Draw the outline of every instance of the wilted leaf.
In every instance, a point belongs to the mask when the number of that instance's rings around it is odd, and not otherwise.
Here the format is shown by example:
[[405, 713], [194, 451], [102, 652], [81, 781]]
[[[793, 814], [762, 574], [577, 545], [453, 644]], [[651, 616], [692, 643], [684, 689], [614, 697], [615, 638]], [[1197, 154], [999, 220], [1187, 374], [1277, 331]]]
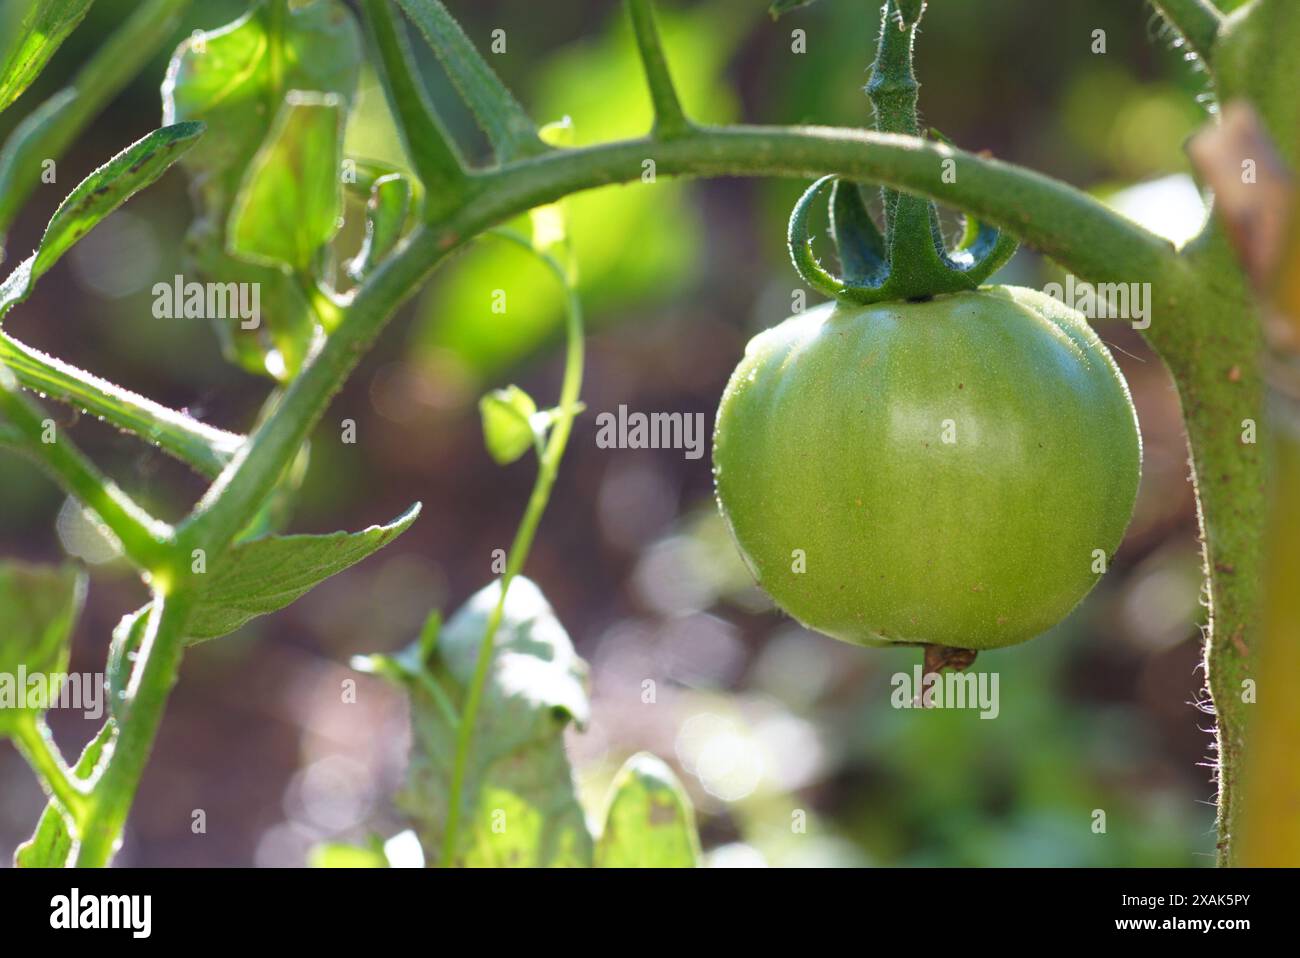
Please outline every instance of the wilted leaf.
[[18, 265], [0, 287], [0, 319], [13, 305], [26, 299], [37, 280], [73, 245], [135, 193], [154, 182], [178, 159], [194, 145], [203, 131], [203, 124], [187, 122], [164, 127], [149, 134], [125, 149], [84, 179], [60, 205], [49, 222], [36, 253]]
[[[570, 720], [584, 726], [590, 710], [585, 686], [587, 669], [536, 584], [517, 576], [510, 585], [470, 755], [454, 864], [462, 866], [591, 866], [592, 843], [564, 749], [563, 733]], [[441, 851], [456, 745], [456, 728], [439, 696], [445, 696], [453, 710], [462, 709], [490, 616], [500, 594], [499, 581], [480, 590], [442, 628], [435, 643], [424, 642], [425, 661], [418, 645], [378, 669], [372, 656], [371, 670], [402, 676], [411, 696], [413, 739], [408, 783], [399, 800], [415, 823], [427, 856], [436, 861]]]
[[697, 867], [699, 858], [699, 845], [691, 803], [678, 779], [664, 762], [649, 753], [638, 753], [625, 763], [611, 786], [602, 834], [596, 844], [595, 867]]
[[234, 205], [228, 229], [229, 251], [252, 262], [282, 267], [301, 273], [308, 272], [317, 253], [336, 233], [342, 212], [342, 190], [341, 179], [343, 101], [337, 95], [290, 91], [282, 104], [276, 122], [248, 168]]
[[7, 45], [4, 62], [0, 66], [0, 112], [8, 107], [39, 74], [49, 59], [67, 36], [81, 21], [94, 0], [28, 0], [27, 10], [19, 22], [14, 36], [6, 38]]
[[39, 566], [4, 559], [0, 564], [0, 735], [5, 734], [17, 717], [28, 710], [18, 708], [18, 700], [6, 701], [17, 693], [20, 668], [30, 675], [59, 676], [66, 670], [70, 635], [84, 601], [86, 577], [75, 565]]

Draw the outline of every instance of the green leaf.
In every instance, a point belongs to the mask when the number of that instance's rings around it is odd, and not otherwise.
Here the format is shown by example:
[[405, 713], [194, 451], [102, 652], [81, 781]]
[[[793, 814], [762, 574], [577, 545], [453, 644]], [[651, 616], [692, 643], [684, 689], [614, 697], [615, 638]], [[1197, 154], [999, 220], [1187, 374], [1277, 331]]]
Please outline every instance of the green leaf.
[[165, 121], [202, 120], [212, 133], [184, 164], [194, 177], [207, 215], [224, 224], [247, 167], [267, 136], [285, 95], [292, 89], [336, 94], [350, 103], [355, 89], [361, 62], [360, 34], [351, 12], [338, 0], [322, 0], [290, 9], [287, 19], [277, 19], [280, 0], [272, 4], [259, 0], [244, 16], [225, 26], [186, 38], [173, 55], [162, 90]]
[[545, 152], [546, 146], [538, 137], [535, 126], [518, 102], [479, 53], [458, 23], [439, 0], [398, 0], [399, 4], [424, 36], [491, 144], [500, 163]]
[[546, 145], [558, 148], [573, 148], [576, 144], [576, 131], [571, 117], [565, 116], [560, 119], [546, 124], [538, 130], [538, 136]]
[[30, 183], [41, 168], [42, 160], [52, 159], [62, 152], [62, 131], [73, 128], [72, 121], [76, 120], [77, 90], [65, 88], [44, 101], [15, 127], [0, 151], [0, 248], [7, 231], [30, 192]]
[[410, 181], [398, 172], [377, 177], [372, 183], [366, 209], [366, 235], [361, 251], [348, 265], [347, 272], [352, 279], [359, 282], [374, 269], [398, 242], [412, 208], [412, 191]]
[[422, 509], [418, 503], [393, 522], [356, 533], [337, 532], [332, 534], [278, 536], [250, 541], [234, 546], [210, 573], [212, 580], [204, 587], [187, 629], [187, 643], [192, 644], [230, 634], [253, 618], [274, 612], [291, 604], [322, 581], [354, 565], [395, 540], [413, 524]]
[[[142, 0], [127, 18], [78, 70], [69, 85], [46, 100], [16, 126], [0, 152], [0, 247], [5, 233], [42, 176], [44, 160], [58, 160], [81, 132], [151, 59], [159, 47], [173, 35], [189, 0]], [[0, 15], [0, 36], [5, 35], [4, 20]]]
[[389, 0], [362, 0], [375, 57], [376, 65], [402, 145], [426, 191], [429, 202], [426, 213], [435, 214], [451, 208], [465, 190], [466, 176], [463, 159], [437, 111], [430, 101], [407, 43], [406, 34]]
[[228, 254], [226, 233], [235, 199], [250, 164], [265, 140], [290, 89], [336, 94], [350, 105], [356, 87], [361, 61], [360, 33], [352, 13], [340, 0], [323, 0], [287, 9], [280, 0], [272, 4], [258, 0], [242, 18], [224, 26], [186, 38], [173, 55], [162, 90], [166, 120], [203, 120], [211, 133], [185, 159], [200, 207], [186, 244], [193, 257], [187, 267], [212, 280], [260, 283], [264, 329], [245, 330], [229, 320], [214, 322], [226, 357], [249, 371], [285, 382], [296, 375], [309, 348], [316, 324], [297, 283], [276, 268], [255, 265]]
[[213, 321], [225, 358], [250, 372], [286, 382], [296, 376], [307, 354], [315, 327], [315, 318], [296, 278], [276, 266], [258, 265], [236, 257], [226, 250], [223, 225], [219, 228], [209, 220], [203, 219], [193, 223], [187, 237], [188, 258], [187, 267], [206, 277], [217, 277], [221, 283], [244, 283], [260, 290], [261, 328], [243, 329], [237, 317]]
[[610, 789], [603, 830], [595, 849], [595, 866], [604, 868], [635, 867], [669, 868], [698, 866], [700, 853], [692, 806], [680, 782], [663, 761], [648, 753], [638, 753], [627, 761], [617, 775]]
[[[5, 734], [20, 714], [34, 710], [19, 707], [18, 692], [27, 692], [27, 684], [20, 675], [20, 668], [29, 676], [60, 678], [66, 669], [71, 631], [83, 606], [86, 584], [84, 574], [74, 565], [51, 566], [33, 565], [11, 560], [0, 560], [0, 735]], [[57, 691], [57, 686], [46, 685], [47, 691]]]
[[186, 122], [164, 127], [149, 134], [119, 153], [84, 179], [60, 205], [49, 222], [37, 251], [18, 266], [0, 287], [0, 320], [14, 304], [26, 299], [35, 283], [66, 251], [94, 227], [138, 191], [154, 182], [181, 156], [194, 145], [204, 129], [202, 123]]
[[479, 404], [486, 447], [489, 453], [498, 464], [504, 465], [514, 462], [536, 443], [537, 438], [533, 425], [537, 410], [534, 400], [524, 391], [514, 384], [504, 389], [496, 390], [482, 397]]
[[[62, 867], [68, 864], [68, 857], [72, 850], [73, 842], [68, 823], [58, 805], [52, 800], [46, 805], [33, 836], [15, 850], [14, 863], [17, 868], [47, 868]], [[116, 725], [111, 719], [106, 721], [97, 735], [88, 743], [73, 770], [76, 777], [84, 780], [90, 778], [99, 762], [105, 748], [115, 735]]]
[[4, 61], [0, 68], [0, 111], [6, 109], [40, 73], [49, 59], [67, 36], [81, 22], [94, 0], [28, 0], [27, 10], [19, 23], [14, 36], [9, 39]]
[[[275, 612], [291, 604], [322, 581], [362, 561], [406, 531], [419, 515], [421, 505], [417, 504], [392, 523], [352, 534], [341, 532], [324, 535], [275, 536], [236, 544], [216, 568], [208, 573], [210, 580], [203, 588], [187, 629], [186, 645], [193, 645], [232, 633], [254, 618]], [[123, 617], [113, 631], [107, 668], [111, 707], [118, 708], [128, 684], [134, 656], [144, 639], [152, 603]]]
[[[463, 810], [455, 858], [457, 865], [475, 867], [510, 866], [591, 866], [592, 843], [565, 751], [563, 733], [571, 721], [582, 727], [588, 721], [587, 669], [538, 587], [525, 577], [516, 577], [509, 588], [467, 769]], [[408, 783], [398, 801], [411, 816], [427, 854], [436, 855], [441, 847], [456, 748], [457, 728], [431, 689], [441, 689], [461, 708], [473, 675], [488, 620], [499, 599], [499, 581], [480, 590], [443, 626], [432, 649], [417, 646], [396, 657], [371, 656], [384, 661], [383, 675], [402, 675], [411, 697], [413, 739]]]
[[338, 842], [328, 842], [319, 844], [312, 848], [308, 860], [308, 866], [314, 868], [388, 868], [389, 864], [381, 840], [375, 837], [368, 846], [359, 846]]
[[343, 210], [341, 177], [343, 102], [337, 95], [289, 91], [266, 141], [250, 165], [233, 207], [228, 228], [229, 251], [252, 262], [285, 267], [297, 273], [309, 273], [317, 252], [336, 234]]

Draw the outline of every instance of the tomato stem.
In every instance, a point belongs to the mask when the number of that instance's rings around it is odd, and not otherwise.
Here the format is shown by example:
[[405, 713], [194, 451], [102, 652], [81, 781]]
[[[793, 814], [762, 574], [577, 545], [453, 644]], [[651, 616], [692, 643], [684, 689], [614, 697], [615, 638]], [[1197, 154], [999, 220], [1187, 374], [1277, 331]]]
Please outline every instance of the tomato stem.
[[973, 664], [978, 654], [977, 650], [957, 648], [934, 644], [925, 644], [923, 653], [922, 686], [920, 692], [920, 700], [923, 708], [928, 708], [926, 692], [931, 683], [930, 677], [934, 675], [934, 682], [942, 681], [940, 677], [945, 668], [958, 672], [964, 671]]
[[[938, 294], [974, 290], [1013, 255], [1017, 244], [1010, 236], [971, 220], [957, 249], [947, 250], [933, 201], [886, 186], [881, 191], [885, 228], [882, 242], [858, 189], [835, 189], [831, 202], [832, 233], [845, 276], [842, 280], [831, 275], [816, 262], [806, 224], [810, 205], [834, 178], [824, 178], [813, 185], [796, 206], [790, 222], [789, 241], [795, 267], [805, 281], [825, 294], [854, 303], [866, 304], [889, 300], [925, 301]], [[920, 133], [917, 111], [919, 88], [913, 65], [913, 42], [925, 4], [922, 0], [886, 0], [882, 7], [879, 41], [866, 91], [873, 108], [876, 133], [915, 137]], [[942, 159], [936, 172], [941, 179], [958, 175], [956, 155]]]

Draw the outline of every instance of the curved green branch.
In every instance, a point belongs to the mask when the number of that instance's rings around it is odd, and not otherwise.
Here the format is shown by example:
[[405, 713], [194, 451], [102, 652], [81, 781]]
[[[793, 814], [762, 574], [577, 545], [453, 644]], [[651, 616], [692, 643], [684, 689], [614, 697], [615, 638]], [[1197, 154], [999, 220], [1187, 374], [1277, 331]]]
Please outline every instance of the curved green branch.
[[83, 821], [88, 804], [88, 793], [77, 780], [62, 758], [50, 732], [43, 719], [31, 713], [23, 713], [14, 730], [14, 742], [20, 752], [38, 776], [50, 797], [60, 804], [67, 815], [79, 823]]
[[[834, 128], [735, 127], [699, 128], [671, 141], [641, 139], [549, 153], [471, 176], [463, 204], [444, 221], [419, 228], [358, 290], [340, 326], [284, 393], [284, 399], [235, 456], [178, 532], [188, 546], [212, 549], [231, 539], [265, 498], [337, 390], [397, 307], [412, 295], [437, 264], [474, 236], [523, 212], [582, 190], [641, 179], [644, 161], [654, 159], [658, 173], [697, 176], [754, 175], [812, 177], [829, 172], [909, 190], [961, 208], [1023, 239], [1084, 279], [1095, 282], [1183, 279], [1186, 273], [1171, 244], [1126, 219], [1083, 192], [1051, 178], [1015, 166], [913, 138]], [[953, 161], [956, 177], [944, 177], [944, 160]]]
[[0, 413], [16, 431], [21, 440], [17, 448], [41, 465], [60, 486], [98, 516], [117, 538], [126, 557], [142, 571], [155, 572], [165, 566], [171, 531], [170, 527], [151, 516], [114, 483], [108, 480], [58, 428], [50, 429], [41, 409], [19, 392], [15, 376], [0, 365]]
[[41, 352], [0, 332], [0, 363], [10, 368], [23, 387], [77, 407], [141, 438], [209, 477], [216, 477], [243, 441], [245, 437], [209, 426], [184, 413], [172, 409]]
[[534, 158], [477, 177], [480, 190], [441, 231], [462, 236], [469, 218], [486, 218], [488, 225], [573, 192], [641, 178], [645, 159], [654, 160], [657, 174], [692, 176], [782, 176], [814, 178], [828, 173], [902, 189], [963, 210], [1017, 236], [1083, 278], [1099, 282], [1181, 275], [1182, 271], [1173, 245], [1129, 220], [1082, 191], [1034, 171], [917, 138], [830, 127], [731, 126], [698, 128], [683, 137], [665, 142], [651, 139], [618, 142]]

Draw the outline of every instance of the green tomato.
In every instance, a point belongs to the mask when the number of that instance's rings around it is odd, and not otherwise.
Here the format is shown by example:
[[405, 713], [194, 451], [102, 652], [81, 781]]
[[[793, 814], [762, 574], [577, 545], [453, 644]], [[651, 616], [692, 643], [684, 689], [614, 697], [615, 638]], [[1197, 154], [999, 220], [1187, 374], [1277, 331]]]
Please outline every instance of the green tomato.
[[717, 498], [737, 545], [758, 583], [783, 609], [809, 628], [858, 645], [930, 644], [981, 650], [1025, 642], [1060, 621], [1095, 584], [1121, 541], [1135, 501], [1141, 469], [1141, 440], [1128, 387], [1109, 353], [1081, 315], [1044, 294], [1023, 288], [994, 287], [916, 302], [822, 305], [755, 336], [725, 390], [717, 416], [713, 453]]

